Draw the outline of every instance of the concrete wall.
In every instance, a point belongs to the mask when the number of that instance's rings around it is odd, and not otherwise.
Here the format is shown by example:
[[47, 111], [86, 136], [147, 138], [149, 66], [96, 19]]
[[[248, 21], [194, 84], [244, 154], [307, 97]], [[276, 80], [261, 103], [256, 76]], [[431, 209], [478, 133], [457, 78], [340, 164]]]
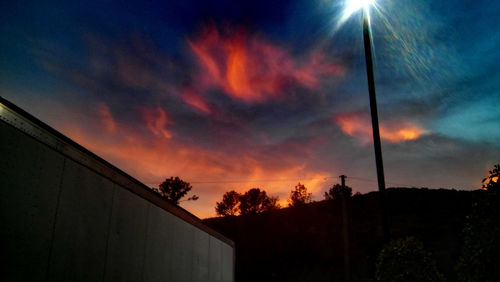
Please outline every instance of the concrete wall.
[[205, 226], [191, 214], [164, 201], [135, 180], [77, 146], [62, 136], [56, 134], [38, 121], [14, 108], [0, 104], [0, 281], [230, 281], [234, 280], [233, 253], [234, 243]]

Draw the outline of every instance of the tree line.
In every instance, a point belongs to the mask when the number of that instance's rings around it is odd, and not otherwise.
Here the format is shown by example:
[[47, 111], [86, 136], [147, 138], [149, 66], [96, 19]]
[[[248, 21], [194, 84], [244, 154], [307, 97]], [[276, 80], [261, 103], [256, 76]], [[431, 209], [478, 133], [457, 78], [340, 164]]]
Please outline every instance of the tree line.
[[[253, 188], [243, 193], [239, 193], [234, 190], [226, 192], [222, 197], [222, 201], [216, 203], [215, 210], [218, 216], [229, 216], [255, 214], [267, 211], [275, 210], [281, 208], [278, 197], [269, 196], [265, 190], [258, 188]], [[193, 201], [198, 200], [199, 196], [195, 195], [181, 201], [193, 188], [190, 183], [183, 180], [176, 176], [172, 176], [164, 181], [157, 187], [150, 188], [155, 192], [172, 203], [177, 205], [181, 202], [186, 201]], [[312, 202], [312, 194], [308, 192], [307, 187], [303, 184], [299, 182], [290, 192], [290, 196], [287, 200], [289, 207], [298, 206]], [[347, 186], [343, 187], [339, 184], [334, 184], [324, 195], [325, 200], [333, 200], [342, 197], [350, 197], [352, 194], [352, 189]]]
[[[216, 202], [215, 210], [218, 216], [230, 216], [254, 214], [278, 209], [282, 208], [279, 202], [279, 197], [275, 196], [269, 196], [266, 191], [260, 188], [253, 188], [243, 193], [239, 193], [234, 190], [229, 191], [224, 194], [221, 202]], [[172, 176], [166, 179], [157, 187], [152, 187], [151, 189], [165, 199], [177, 205], [181, 202], [186, 201], [198, 200], [199, 198], [196, 194], [184, 200], [182, 200], [192, 189], [191, 184], [177, 177]], [[291, 191], [287, 202], [289, 207], [297, 206], [312, 202], [312, 193], [309, 193], [305, 185], [299, 182]], [[333, 200], [342, 197], [350, 197], [352, 194], [352, 189], [347, 186], [343, 187], [339, 184], [334, 184], [328, 191], [324, 193], [324, 200]]]
[[[221, 202], [216, 202], [215, 210], [218, 216], [230, 216], [256, 214], [262, 212], [280, 209], [279, 197], [269, 196], [266, 191], [259, 188], [253, 188], [243, 193], [239, 193], [234, 190], [226, 192], [223, 196]], [[199, 198], [196, 194], [184, 200], [181, 200], [192, 188], [191, 184], [182, 180], [178, 177], [172, 176], [161, 183], [158, 188], [155, 187], [151, 189], [161, 196], [174, 204], [178, 204], [183, 201], [197, 200]], [[312, 202], [312, 194], [308, 192], [307, 187], [299, 182], [291, 191], [287, 201], [289, 207], [297, 206]], [[333, 200], [337, 199], [348, 198], [352, 196], [352, 188], [338, 184], [334, 184], [324, 195], [324, 200]], [[500, 173], [500, 165], [495, 165], [487, 177], [482, 180], [484, 190], [497, 191], [500, 181], [498, 181]]]
[[[258, 188], [253, 188], [243, 193], [239, 193], [234, 190], [229, 191], [224, 194], [221, 201], [216, 203], [215, 211], [218, 216], [230, 216], [254, 214], [281, 208], [278, 197], [269, 197], [265, 191]], [[288, 207], [294, 207], [312, 202], [312, 193], [309, 193], [305, 185], [299, 182], [291, 191], [288, 200], [287, 198]], [[332, 200], [343, 197], [350, 197], [352, 194], [352, 188], [345, 186], [344, 187], [339, 184], [334, 184], [324, 195], [325, 200]]]

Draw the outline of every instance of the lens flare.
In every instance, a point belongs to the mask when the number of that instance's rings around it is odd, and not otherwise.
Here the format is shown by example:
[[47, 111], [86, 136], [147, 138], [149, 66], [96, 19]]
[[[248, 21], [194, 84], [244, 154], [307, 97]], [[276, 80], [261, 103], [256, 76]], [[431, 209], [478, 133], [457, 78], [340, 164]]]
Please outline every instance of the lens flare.
[[347, 2], [346, 0], [345, 7], [346, 5], [344, 12], [346, 14], [349, 16], [361, 9], [365, 9], [369, 7], [375, 3], [375, 1], [373, 0], [348, 0]]
[[345, 0], [343, 5], [344, 7], [341, 17], [339, 21], [339, 25], [343, 24], [346, 21], [351, 17], [351, 15], [362, 9], [368, 10], [370, 6], [374, 6], [375, 4], [375, 0]]

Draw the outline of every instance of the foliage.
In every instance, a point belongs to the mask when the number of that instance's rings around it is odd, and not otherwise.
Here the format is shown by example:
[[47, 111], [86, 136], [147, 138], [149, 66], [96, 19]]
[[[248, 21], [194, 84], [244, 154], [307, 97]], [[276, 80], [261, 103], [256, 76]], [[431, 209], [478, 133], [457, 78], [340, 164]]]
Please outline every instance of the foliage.
[[[189, 183], [182, 180], [178, 177], [170, 177], [160, 184], [159, 187], [160, 194], [167, 199], [176, 204], [179, 204], [180, 199], [186, 195], [192, 188], [192, 187]], [[197, 200], [198, 196], [194, 195], [186, 200]]]
[[290, 193], [290, 197], [288, 200], [289, 206], [295, 206], [311, 202], [312, 198], [312, 193], [307, 193], [307, 189], [304, 185], [299, 182]]
[[258, 188], [253, 188], [240, 196], [240, 211], [241, 215], [254, 214], [263, 212], [280, 208], [277, 197], [271, 197], [267, 196], [266, 192], [262, 190], [262, 191]]
[[216, 212], [218, 216], [231, 216], [236, 215], [239, 213], [239, 209], [240, 199], [241, 195], [237, 192], [233, 190], [232, 191], [226, 192], [223, 196], [223, 198], [221, 202], [217, 202], [216, 205]]
[[277, 196], [273, 197], [267, 197], [266, 201], [265, 199], [264, 210], [262, 211], [267, 211], [276, 210], [281, 208], [281, 206], [279, 203], [279, 197]]
[[352, 190], [353, 189], [348, 186], [343, 187], [339, 184], [334, 184], [329, 190], [329, 191], [324, 193], [325, 200], [330, 200], [339, 199], [343, 197], [348, 198], [350, 198], [352, 194]]
[[199, 198], [199, 196], [195, 195], [192, 196], [185, 200], [180, 201], [180, 202], [187, 201], [191, 201], [198, 200]]
[[216, 202], [216, 212], [218, 216], [225, 216], [240, 215], [255, 214], [280, 208], [278, 197], [269, 197], [265, 191], [258, 188], [253, 188], [242, 194], [241, 194], [233, 190], [225, 193], [221, 202]]
[[437, 270], [435, 262], [431, 257], [424, 249], [423, 244], [418, 240], [412, 237], [408, 237], [406, 238], [392, 241], [385, 245], [378, 257], [376, 267], [376, 281], [443, 281], [444, 279], [440, 273]]
[[488, 177], [484, 178], [481, 183], [483, 183], [482, 188], [488, 190], [497, 189], [495, 190], [500, 190], [500, 180], [499, 182], [500, 174], [500, 164], [496, 164], [493, 169], [489, 171], [489, 173]]
[[471, 214], [467, 216], [463, 231], [463, 245], [461, 255], [456, 266], [459, 281], [497, 281], [500, 276], [500, 269], [497, 264], [500, 260], [500, 191], [498, 181], [498, 175], [500, 171], [500, 165], [495, 165], [494, 169], [489, 172], [489, 176], [483, 180], [483, 188], [487, 190], [482, 192], [478, 200], [473, 204], [473, 208]]

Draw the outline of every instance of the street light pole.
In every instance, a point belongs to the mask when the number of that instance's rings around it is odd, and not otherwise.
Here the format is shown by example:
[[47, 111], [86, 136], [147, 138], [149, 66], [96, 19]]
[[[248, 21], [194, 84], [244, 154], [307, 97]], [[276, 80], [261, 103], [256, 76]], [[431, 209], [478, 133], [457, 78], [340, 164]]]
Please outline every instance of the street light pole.
[[382, 224], [384, 240], [388, 242], [389, 236], [387, 213], [385, 202], [385, 182], [383, 164], [378, 117], [377, 108], [375, 87], [373, 67], [372, 50], [371, 31], [369, 14], [367, 10], [363, 8], [363, 33], [365, 57], [368, 82], [368, 86], [370, 101], [370, 106], [372, 123], [373, 136], [375, 155], [377, 175], [381, 209], [382, 213]]

